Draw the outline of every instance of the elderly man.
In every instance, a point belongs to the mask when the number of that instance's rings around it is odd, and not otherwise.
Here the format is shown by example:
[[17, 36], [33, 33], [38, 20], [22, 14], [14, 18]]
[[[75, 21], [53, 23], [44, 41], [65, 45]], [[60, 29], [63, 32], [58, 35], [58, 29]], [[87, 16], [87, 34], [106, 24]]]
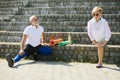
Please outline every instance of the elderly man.
[[29, 21], [31, 25], [25, 28], [24, 33], [23, 31], [23, 36], [21, 42], [20, 49], [19, 53], [14, 57], [16, 58], [11, 58], [13, 57], [9, 54], [6, 55], [6, 59], [8, 63], [9, 68], [10, 67], [13, 67], [14, 63], [18, 62], [19, 61], [23, 58], [29, 54], [38, 53], [39, 51], [40, 46], [41, 48], [41, 41], [42, 39], [42, 43], [43, 45], [44, 32], [44, 28], [41, 26], [39, 26], [39, 20], [37, 16], [35, 15], [34, 15], [30, 17], [29, 20]]

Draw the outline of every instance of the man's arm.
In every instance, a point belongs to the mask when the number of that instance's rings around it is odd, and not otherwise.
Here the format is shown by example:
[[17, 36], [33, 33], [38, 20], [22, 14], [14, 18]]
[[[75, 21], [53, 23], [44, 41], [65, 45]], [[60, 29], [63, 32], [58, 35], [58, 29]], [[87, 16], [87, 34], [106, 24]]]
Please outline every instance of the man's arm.
[[42, 32], [42, 45], [44, 45], [44, 32]]
[[26, 40], [28, 36], [24, 34], [23, 33], [22, 41], [21, 39], [20, 49], [19, 53], [21, 54], [24, 53], [24, 47]]

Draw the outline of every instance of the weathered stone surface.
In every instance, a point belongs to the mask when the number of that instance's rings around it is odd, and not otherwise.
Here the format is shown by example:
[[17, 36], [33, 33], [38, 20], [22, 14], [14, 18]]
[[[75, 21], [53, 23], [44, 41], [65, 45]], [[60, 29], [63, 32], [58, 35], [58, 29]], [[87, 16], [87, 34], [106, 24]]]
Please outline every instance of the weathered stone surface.
[[45, 42], [49, 43], [49, 39], [51, 35], [55, 36], [56, 38], [61, 37], [65, 40], [67, 40], [68, 36], [68, 32], [71, 32], [71, 36], [73, 41], [75, 45], [58, 47], [60, 46], [54, 46], [52, 47], [53, 51], [53, 54], [49, 56], [39, 56], [37, 57], [41, 60], [55, 60], [68, 61], [89, 62], [97, 62], [98, 58], [97, 57], [97, 49], [95, 46], [91, 45], [83, 45], [86, 44], [91, 44], [91, 42], [88, 37], [86, 32], [87, 30], [87, 22], [92, 18], [91, 13], [93, 7], [96, 6], [102, 6], [103, 10], [103, 16], [109, 23], [112, 32], [112, 36], [109, 42], [109, 46], [106, 46], [105, 49], [104, 62], [109, 63], [118, 63], [120, 62], [120, 58], [119, 54], [120, 50], [119, 44], [120, 46], [120, 27], [119, 29], [120, 21], [120, 1], [118, 0], [67, 0], [0, 0], [0, 57], [4, 57], [6, 53], [11, 53], [15, 56], [18, 52], [23, 30], [29, 25], [29, 24], [28, 20], [31, 15], [38, 15], [38, 16], [40, 20], [40, 25], [44, 27], [45, 31]]
[[[93, 45], [76, 44], [75, 44], [72, 45], [64, 46], [61, 47], [57, 45], [50, 48], [54, 49], [53, 50], [53, 51], [52, 55], [46, 56], [40, 55], [39, 54], [37, 58], [40, 60], [50, 60], [50, 61], [52, 60], [57, 61], [55, 60], [60, 61], [71, 61], [86, 62], [97, 62], [98, 59], [97, 54], [97, 48]], [[119, 63], [120, 59], [120, 55], [119, 54], [120, 50], [120, 46], [109, 46], [109, 45], [105, 47], [104, 62], [107, 63]], [[18, 43], [0, 43], [0, 55], [1, 57], [5, 57], [5, 54], [8, 53], [12, 53], [13, 56], [15, 56], [18, 52], [20, 48], [20, 44]]]

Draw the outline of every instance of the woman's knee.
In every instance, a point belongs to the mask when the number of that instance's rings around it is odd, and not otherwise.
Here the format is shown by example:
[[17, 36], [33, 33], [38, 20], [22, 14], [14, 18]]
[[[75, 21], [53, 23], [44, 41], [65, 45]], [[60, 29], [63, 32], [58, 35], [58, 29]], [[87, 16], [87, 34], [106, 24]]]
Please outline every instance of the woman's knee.
[[97, 48], [103, 50], [104, 48], [105, 47], [101, 46]]

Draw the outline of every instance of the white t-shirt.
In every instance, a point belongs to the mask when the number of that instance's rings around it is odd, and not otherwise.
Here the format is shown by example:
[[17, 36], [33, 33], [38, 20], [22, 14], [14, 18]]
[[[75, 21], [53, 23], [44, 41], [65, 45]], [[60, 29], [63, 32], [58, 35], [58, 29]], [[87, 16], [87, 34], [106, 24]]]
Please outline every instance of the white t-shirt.
[[26, 27], [23, 33], [24, 34], [28, 35], [27, 39], [25, 44], [29, 44], [33, 46], [34, 47], [38, 46], [39, 45], [41, 41], [40, 40], [41, 37], [43, 32], [44, 32], [44, 30], [42, 26], [38, 26], [37, 28], [31, 25], [31, 26]]
[[88, 36], [90, 37], [91, 41], [96, 40], [98, 42], [100, 42], [104, 40], [109, 41], [110, 37], [111, 37], [111, 33], [110, 29], [108, 25], [108, 23], [105, 19], [101, 18], [102, 19], [97, 22], [96, 21], [93, 17], [88, 23], [87, 28], [88, 26]]

